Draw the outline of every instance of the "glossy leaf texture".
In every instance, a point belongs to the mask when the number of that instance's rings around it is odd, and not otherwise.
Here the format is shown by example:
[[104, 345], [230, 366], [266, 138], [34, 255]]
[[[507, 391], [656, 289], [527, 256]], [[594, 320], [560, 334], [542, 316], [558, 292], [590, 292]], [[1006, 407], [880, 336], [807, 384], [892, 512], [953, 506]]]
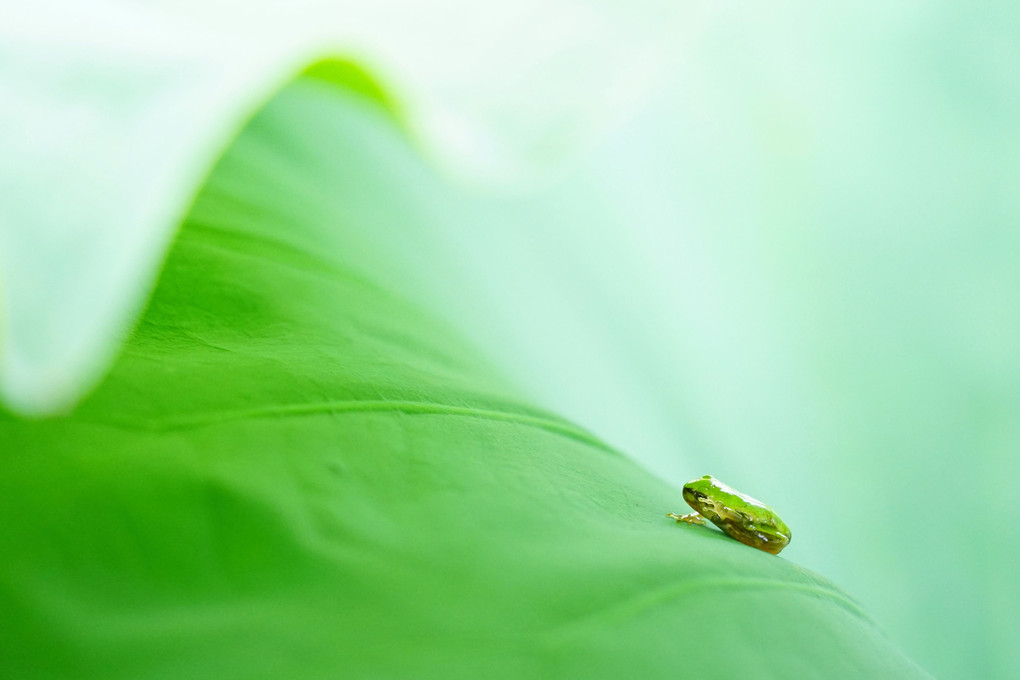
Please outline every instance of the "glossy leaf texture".
[[573, 424], [531, 406], [451, 328], [405, 292], [407, 271], [373, 246], [372, 223], [352, 221], [335, 196], [356, 186], [370, 203], [400, 200], [375, 193], [361, 162], [371, 134], [359, 121], [380, 116], [370, 104], [308, 79], [293, 84], [252, 121], [218, 164], [182, 225], [147, 310], [106, 381], [71, 415], [35, 421], [0, 416], [0, 676], [16, 678], [302, 678], [657, 677], [738, 678], [926, 678], [926, 674], [901, 654], [852, 599], [823, 579], [785, 560], [739, 544], [706, 527], [678, 526], [663, 515], [683, 507], [679, 492]]

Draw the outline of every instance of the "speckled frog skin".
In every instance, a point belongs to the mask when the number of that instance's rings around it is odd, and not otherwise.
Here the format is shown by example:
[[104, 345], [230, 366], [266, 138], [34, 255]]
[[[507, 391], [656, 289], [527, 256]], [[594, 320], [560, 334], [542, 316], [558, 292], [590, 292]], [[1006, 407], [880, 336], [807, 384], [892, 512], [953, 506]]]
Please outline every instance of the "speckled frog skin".
[[681, 516], [670, 512], [668, 516], [680, 522], [703, 524], [706, 518], [729, 536], [741, 542], [769, 553], [776, 555], [789, 544], [791, 537], [789, 528], [770, 507], [755, 499], [731, 488], [708, 475], [684, 484], [682, 493], [685, 501], [697, 512]]

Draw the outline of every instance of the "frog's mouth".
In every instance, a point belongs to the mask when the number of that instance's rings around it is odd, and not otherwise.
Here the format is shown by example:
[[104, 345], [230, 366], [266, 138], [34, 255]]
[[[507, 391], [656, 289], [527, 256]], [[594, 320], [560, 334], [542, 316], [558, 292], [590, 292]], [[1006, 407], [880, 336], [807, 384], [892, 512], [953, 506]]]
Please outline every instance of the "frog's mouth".
[[686, 502], [694, 509], [700, 511], [700, 509], [709, 503], [705, 494], [694, 489], [688, 488], [683, 488], [682, 494]]

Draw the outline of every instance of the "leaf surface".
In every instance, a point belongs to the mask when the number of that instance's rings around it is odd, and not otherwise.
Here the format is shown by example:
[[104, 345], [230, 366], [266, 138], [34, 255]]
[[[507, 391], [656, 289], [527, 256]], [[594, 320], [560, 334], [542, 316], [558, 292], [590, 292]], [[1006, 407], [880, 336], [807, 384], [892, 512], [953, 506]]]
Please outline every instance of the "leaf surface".
[[474, 678], [482, 677], [919, 678], [928, 676], [898, 651], [851, 598], [811, 572], [701, 527], [677, 526], [664, 513], [682, 509], [679, 492], [571, 423], [532, 407], [449, 328], [402, 292], [403, 271], [371, 247], [369, 225], [345, 221], [335, 187], [359, 183], [358, 149], [372, 140], [358, 119], [373, 113], [319, 83], [303, 80], [290, 87], [249, 125], [213, 172], [180, 231], [148, 309], [108, 378], [73, 415], [36, 421], [0, 417], [0, 555], [0, 674], [7, 678], [269, 677]]

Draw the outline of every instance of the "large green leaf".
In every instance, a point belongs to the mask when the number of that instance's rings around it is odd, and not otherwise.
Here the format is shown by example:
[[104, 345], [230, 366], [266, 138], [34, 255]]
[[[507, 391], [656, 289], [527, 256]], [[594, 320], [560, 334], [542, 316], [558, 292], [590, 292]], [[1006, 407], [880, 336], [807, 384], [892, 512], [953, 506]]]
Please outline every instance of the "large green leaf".
[[294, 84], [251, 123], [213, 172], [178, 235], [149, 308], [103, 386], [71, 415], [43, 421], [0, 418], [0, 609], [0, 675], [13, 678], [350, 677], [484, 677], [913, 678], [928, 677], [893, 646], [852, 599], [818, 576], [702, 527], [677, 526], [663, 516], [681, 504], [677, 491], [574, 425], [529, 406], [452, 331], [406, 298], [407, 272], [373, 245], [372, 224], [351, 222], [335, 199], [338, 187], [361, 186], [364, 148], [373, 144], [372, 112], [316, 81]]

